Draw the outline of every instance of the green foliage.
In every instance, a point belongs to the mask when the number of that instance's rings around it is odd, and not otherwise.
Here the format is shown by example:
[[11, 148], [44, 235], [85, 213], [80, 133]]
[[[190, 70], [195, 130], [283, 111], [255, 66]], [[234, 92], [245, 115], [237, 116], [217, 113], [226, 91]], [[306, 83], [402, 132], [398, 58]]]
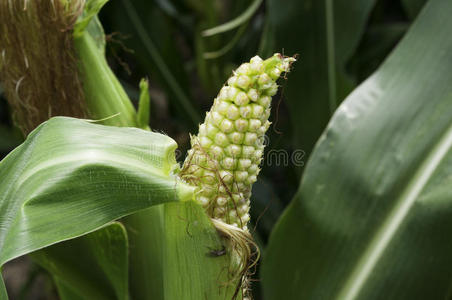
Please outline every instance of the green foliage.
[[342, 0], [336, 1], [302, 1], [294, 0], [288, 1], [282, 6], [279, 0], [267, 0], [269, 23], [274, 36], [274, 51], [281, 51], [281, 46], [285, 53], [292, 55], [296, 53], [300, 54], [300, 63], [290, 76], [290, 82], [284, 91], [292, 122], [294, 146], [309, 153], [337, 107], [348, 93], [352, 90], [356, 83], [353, 77], [348, 74], [345, 68], [345, 64], [356, 48], [363, 33], [364, 27], [375, 0], [355, 1]]
[[[307, 167], [264, 160], [261, 174], [251, 193], [251, 229], [264, 254], [263, 267], [252, 286], [255, 299], [440, 299], [450, 297], [451, 244], [447, 239], [451, 216], [450, 205], [452, 96], [451, 27], [452, 6], [448, 0], [353, 1], [273, 0], [224, 1], [208, 0], [110, 1], [100, 16], [107, 33], [106, 37], [96, 15], [107, 0], [88, 0], [73, 32], [80, 78], [65, 72], [82, 84], [89, 117], [102, 124], [146, 129], [163, 130], [172, 137], [132, 128], [113, 128], [68, 118], [51, 119], [33, 132], [26, 141], [0, 163], [0, 264], [27, 253], [50, 273], [61, 299], [231, 299], [237, 286], [230, 268], [231, 260], [227, 239], [219, 235], [201, 206], [192, 201], [194, 189], [177, 180], [176, 146], [183, 151], [189, 147], [189, 136], [234, 68], [257, 54], [266, 57], [277, 51], [287, 55], [299, 54], [299, 60], [277, 98], [272, 112], [267, 151], [304, 151]], [[0, 151], [8, 151], [21, 141], [13, 132], [6, 111], [0, 111]], [[34, 106], [44, 118], [57, 111], [46, 103], [62, 103], [59, 95], [69, 95], [63, 84], [49, 101]], [[39, 76], [41, 88], [55, 85], [50, 76]], [[15, 95], [18, 77], [12, 79], [9, 89]], [[33, 70], [39, 70], [42, 59], [31, 60]], [[8, 297], [0, 278], [0, 300]], [[20, 85], [34, 86], [31, 77], [27, 77]], [[16, 61], [22, 63], [24, 55], [16, 51]], [[297, 189], [294, 199], [279, 216]], [[24, 99], [39, 102], [41, 97]], [[55, 71], [53, 63], [46, 70]]]
[[271, 237], [263, 268], [263, 286], [267, 299], [313, 299], [317, 298], [336, 299], [442, 299], [450, 296], [451, 260], [452, 243], [445, 235], [451, 228], [451, 210], [452, 116], [452, 62], [449, 54], [452, 50], [452, 41], [450, 37], [452, 3], [448, 1], [432, 0], [426, 7], [408, 33], [378, 71], [355, 90], [338, 109], [318, 143], [310, 159], [298, 193], [276, 227]]
[[31, 254], [32, 259], [45, 268], [54, 276], [57, 286], [61, 289], [70, 290], [72, 295], [65, 295], [69, 292], [59, 292], [60, 298], [65, 300], [73, 298], [80, 299], [128, 299], [129, 290], [128, 273], [128, 246], [127, 233], [123, 225], [117, 222], [113, 222], [98, 230], [81, 237], [62, 242], [35, 252]]

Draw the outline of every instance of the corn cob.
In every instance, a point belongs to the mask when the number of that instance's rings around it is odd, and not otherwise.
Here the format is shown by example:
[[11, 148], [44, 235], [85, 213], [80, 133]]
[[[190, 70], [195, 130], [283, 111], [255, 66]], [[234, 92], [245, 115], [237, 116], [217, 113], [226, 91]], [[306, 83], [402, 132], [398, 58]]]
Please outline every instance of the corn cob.
[[296, 60], [291, 57], [284, 57], [278, 53], [265, 60], [257, 56], [253, 57], [249, 63], [242, 64], [233, 74], [222, 88], [214, 101], [212, 108], [206, 115], [204, 122], [199, 127], [198, 136], [191, 136], [191, 146], [181, 172], [181, 177], [190, 184], [198, 186], [197, 201], [203, 206], [210, 217], [242, 229], [247, 230], [247, 224], [250, 218], [249, 214], [251, 190], [252, 184], [257, 180], [264, 149], [264, 135], [271, 124], [268, 120], [270, 113], [271, 97], [275, 95], [278, 89], [276, 81], [284, 72], [288, 72], [292, 62]]

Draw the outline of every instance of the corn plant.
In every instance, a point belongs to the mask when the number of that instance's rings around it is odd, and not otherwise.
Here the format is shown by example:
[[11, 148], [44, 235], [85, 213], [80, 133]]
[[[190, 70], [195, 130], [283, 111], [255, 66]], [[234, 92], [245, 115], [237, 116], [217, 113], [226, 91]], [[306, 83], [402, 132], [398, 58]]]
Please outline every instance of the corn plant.
[[[230, 252], [230, 263], [217, 265], [226, 269], [223, 281], [218, 281], [209, 288], [213, 291], [218, 288], [220, 293], [235, 298], [240, 294], [247, 295], [247, 278], [249, 270], [255, 263], [254, 253], [257, 249], [247, 229], [249, 204], [252, 183], [256, 181], [258, 166], [263, 154], [263, 137], [270, 124], [268, 120], [271, 98], [277, 91], [276, 81], [283, 73], [288, 72], [293, 58], [286, 58], [279, 54], [264, 61], [257, 56], [248, 63], [242, 65], [228, 81], [229, 86], [222, 89], [209, 115], [221, 118], [221, 127], [215, 118], [207, 117], [206, 123], [201, 125], [199, 136], [201, 143], [193, 142], [193, 148], [187, 158], [185, 166], [180, 172], [174, 157], [175, 143], [171, 143], [171, 139], [163, 136], [152, 138], [148, 168], [154, 168], [161, 180], [156, 186], [164, 194], [140, 191], [149, 201], [142, 202], [142, 208], [172, 200], [194, 200], [203, 205], [207, 214], [214, 223], [203, 225], [208, 226], [214, 224], [227, 244], [217, 251], [211, 250], [213, 255], [218, 252]], [[99, 117], [108, 116], [102, 122], [108, 124], [146, 127], [146, 117], [145, 109], [149, 100], [145, 80], [141, 85], [143, 91], [139, 111], [135, 112], [123, 89], [107, 65], [103, 53], [103, 44], [97, 40], [103, 33], [95, 15], [103, 3], [93, 2], [87, 3], [77, 22], [72, 15], [81, 12], [81, 2], [77, 5], [56, 7], [61, 15], [68, 15], [72, 17], [74, 29], [69, 33], [73, 35], [73, 47], [80, 59], [77, 72], [82, 79], [88, 114]], [[86, 144], [90, 137], [86, 136], [84, 146], [77, 152], [75, 145], [62, 138], [58, 138], [66, 150], [72, 144], [73, 153], [55, 165], [54, 173], [48, 174], [49, 178], [57, 176], [63, 166], [73, 160], [74, 176], [85, 176], [79, 173], [80, 163], [94, 176], [101, 170], [91, 170], [90, 162], [115, 160], [114, 155], [107, 159], [109, 150], [97, 151]], [[77, 130], [89, 125], [85, 122], [67, 119], [55, 119], [45, 123], [32, 132], [23, 147], [27, 153], [27, 143], [42, 144], [42, 139], [38, 138], [35, 142], [33, 136], [40, 136], [39, 132], [62, 126]], [[11, 233], [15, 229], [5, 225], [6, 231], [3, 251], [4, 259], [8, 260], [20, 254], [15, 247], [17, 236]], [[46, 238], [23, 250], [27, 252], [38, 249], [53, 239], [66, 239], [68, 234], [79, 235], [73, 232], [55, 233], [47, 229]], [[129, 209], [94, 224], [85, 223], [85, 229], [77, 228], [83, 232], [87, 232], [119, 217], [129, 214], [139, 207]], [[218, 150], [227, 152], [226, 142], [235, 148], [227, 160], [237, 160], [237, 169], [231, 164], [226, 172], [223, 160], [218, 154]], [[42, 12], [51, 14], [51, 6], [30, 5], [24, 2], [27, 14], [34, 16]], [[209, 189], [211, 196], [214, 189], [225, 190], [221, 195], [211, 199], [206, 206], [204, 202]], [[35, 259], [48, 269], [52, 269], [45, 255], [35, 254]], [[12, 20], [15, 16], [9, 10], [19, 9], [13, 4], [5, 4], [4, 13]], [[171, 212], [148, 218], [156, 220], [180, 215]], [[205, 172], [201, 174], [192, 168], [209, 168], [212, 176]], [[32, 198], [18, 196], [23, 199], [17, 202], [27, 205]], [[5, 67], [5, 76], [13, 77], [7, 65], [15, 63], [10, 61]], [[8, 53], [16, 45], [9, 43], [5, 63], [9, 60]], [[213, 127], [218, 138], [206, 143], [211, 137]], [[120, 292], [115, 288], [116, 297], [124, 297], [124, 289]], [[216, 203], [222, 204], [224, 212], [220, 215]], [[40, 162], [46, 164], [54, 164], [48, 157]], [[117, 160], [127, 160], [127, 156], [117, 154]], [[15, 32], [9, 35], [22, 37], [23, 33]], [[120, 117], [116, 119], [112, 112], [121, 112]], [[99, 140], [98, 145], [103, 148], [108, 146]], [[37, 169], [29, 171], [40, 173], [41, 169], [38, 164]], [[8, 88], [14, 95], [18, 88]], [[200, 182], [210, 182], [208, 189]], [[24, 112], [17, 109], [18, 115], [24, 117]], [[219, 277], [222, 272], [216, 272], [212, 277]], [[202, 152], [194, 159], [193, 154], [198, 151]], [[209, 162], [205, 166], [198, 157]], [[123, 168], [117, 165], [115, 173]], [[73, 136], [69, 131], [62, 135]], [[209, 133], [205, 132], [204, 127], [209, 127]], [[147, 169], [143, 162], [140, 168]], [[94, 209], [89, 204], [85, 209]], [[24, 94], [34, 92], [27, 89]], [[98, 78], [103, 78], [103, 82], [98, 82]], [[50, 210], [45, 213], [56, 214]], [[130, 183], [136, 180], [130, 177]], [[116, 146], [114, 151], [121, 151]], [[224, 198], [227, 203], [220, 203]], [[96, 201], [99, 206], [103, 201]], [[132, 166], [127, 172], [133, 171]]]
[[[222, 13], [213, 1], [179, 3], [159, 0], [159, 8], [194, 34], [193, 48], [200, 85], [210, 96], [203, 122], [199, 116], [204, 114], [189, 97], [171, 37], [160, 35], [172, 48], [166, 52], [147, 35], [146, 20], [134, 6], [150, 7], [138, 1], [112, 1], [111, 7], [119, 6], [118, 28], [132, 27], [141, 45], [134, 54], [153, 77], [141, 80], [138, 87], [124, 86], [106, 62], [106, 37], [97, 15], [107, 0], [47, 1], [0, 1], [0, 80], [15, 123], [26, 139], [0, 162], [0, 266], [26, 254], [49, 275], [60, 299], [331, 299], [449, 299], [452, 272], [451, 243], [447, 233], [451, 227], [452, 72], [451, 1], [429, 0], [421, 10], [420, 1], [402, 1], [411, 24], [386, 38], [397, 47], [372, 71], [360, 60], [377, 50], [365, 48], [375, 33], [364, 29], [378, 1], [288, 1], [285, 6], [276, 0], [267, 0], [264, 12], [261, 0], [235, 4], [240, 16], [215, 28]], [[271, 146], [267, 150], [268, 137], [283, 136], [289, 141], [278, 145], [302, 149], [309, 158], [306, 166], [292, 169], [295, 179], [302, 175], [298, 190], [272, 229], [267, 244], [255, 229], [266, 215], [252, 210], [272, 193], [262, 185], [269, 174]], [[168, 90], [177, 120], [190, 129], [189, 148], [182, 161], [175, 151], [185, 143], [153, 126], [150, 111], [158, 115], [148, 90], [155, 80]], [[250, 51], [239, 41], [256, 33], [252, 15], [266, 14], [260, 46]], [[225, 58], [237, 48], [242, 64], [232, 68]], [[0, 279], [0, 299], [8, 299], [4, 283]], [[198, 18], [184, 18], [187, 6]], [[132, 102], [126, 90], [136, 93], [137, 103]], [[282, 94], [288, 109], [279, 111]], [[300, 52], [300, 60], [289, 56]], [[168, 30], [173, 25], [156, 27]]]

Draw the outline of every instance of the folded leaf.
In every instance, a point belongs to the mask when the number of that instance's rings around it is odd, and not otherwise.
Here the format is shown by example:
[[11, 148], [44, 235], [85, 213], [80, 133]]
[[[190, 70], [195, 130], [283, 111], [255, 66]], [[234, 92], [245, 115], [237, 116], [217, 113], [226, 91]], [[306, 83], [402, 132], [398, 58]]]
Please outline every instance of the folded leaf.
[[172, 139], [164, 135], [131, 128], [118, 128], [99, 125], [77, 119], [58, 117], [44, 123], [31, 133], [25, 142], [6, 157], [0, 164], [0, 248], [0, 265], [14, 258], [58, 242], [86, 234], [116, 219], [153, 205], [174, 201], [193, 199], [193, 188], [183, 183], [170, 173], [178, 166], [173, 155], [177, 145]]

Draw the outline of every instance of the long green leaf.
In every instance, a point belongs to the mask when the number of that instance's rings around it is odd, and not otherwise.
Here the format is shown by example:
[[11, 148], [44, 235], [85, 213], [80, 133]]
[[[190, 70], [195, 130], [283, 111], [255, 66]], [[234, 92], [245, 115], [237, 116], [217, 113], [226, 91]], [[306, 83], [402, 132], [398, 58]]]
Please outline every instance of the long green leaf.
[[173, 153], [177, 146], [173, 140], [166, 136], [137, 129], [107, 127], [76, 119], [57, 117], [44, 123], [31, 133], [25, 142], [17, 148], [0, 163], [0, 240], [0, 265], [16, 257], [50, 245], [88, 233], [118, 218], [153, 205], [174, 201], [192, 199], [194, 189], [177, 180], [170, 172], [178, 166]]
[[[38, 251], [31, 254], [32, 259], [48, 270], [54, 276], [58, 278], [56, 282], [61, 282], [60, 286], [66, 287], [64, 292], [60, 293], [60, 297], [64, 300], [68, 298], [72, 300], [73, 296], [64, 296], [71, 291], [78, 293], [78, 299], [128, 299], [128, 250], [127, 235], [125, 229], [121, 224], [116, 222], [109, 225], [101, 229], [79, 238], [65, 241]], [[92, 251], [85, 251], [89, 249]]]
[[338, 105], [352, 89], [355, 84], [354, 80], [345, 72], [345, 65], [357, 46], [370, 12], [376, 0], [355, 1], [341, 0], [334, 1], [330, 0], [315, 1], [311, 0], [294, 0], [284, 1], [284, 5], [278, 0], [267, 0], [269, 24], [274, 35], [274, 51], [282, 51], [288, 55], [300, 54], [300, 59], [290, 76], [290, 83], [284, 91], [292, 121], [294, 136], [294, 146], [309, 153], [324, 129], [330, 117]]
[[299, 192], [273, 232], [263, 266], [263, 280], [266, 299], [448, 299], [451, 295], [452, 261], [452, 240], [448, 237], [452, 227], [452, 73], [452, 41], [450, 34], [452, 27], [452, 1], [430, 0], [404, 38], [378, 71], [352, 93], [339, 108], [317, 145], [308, 163]]

